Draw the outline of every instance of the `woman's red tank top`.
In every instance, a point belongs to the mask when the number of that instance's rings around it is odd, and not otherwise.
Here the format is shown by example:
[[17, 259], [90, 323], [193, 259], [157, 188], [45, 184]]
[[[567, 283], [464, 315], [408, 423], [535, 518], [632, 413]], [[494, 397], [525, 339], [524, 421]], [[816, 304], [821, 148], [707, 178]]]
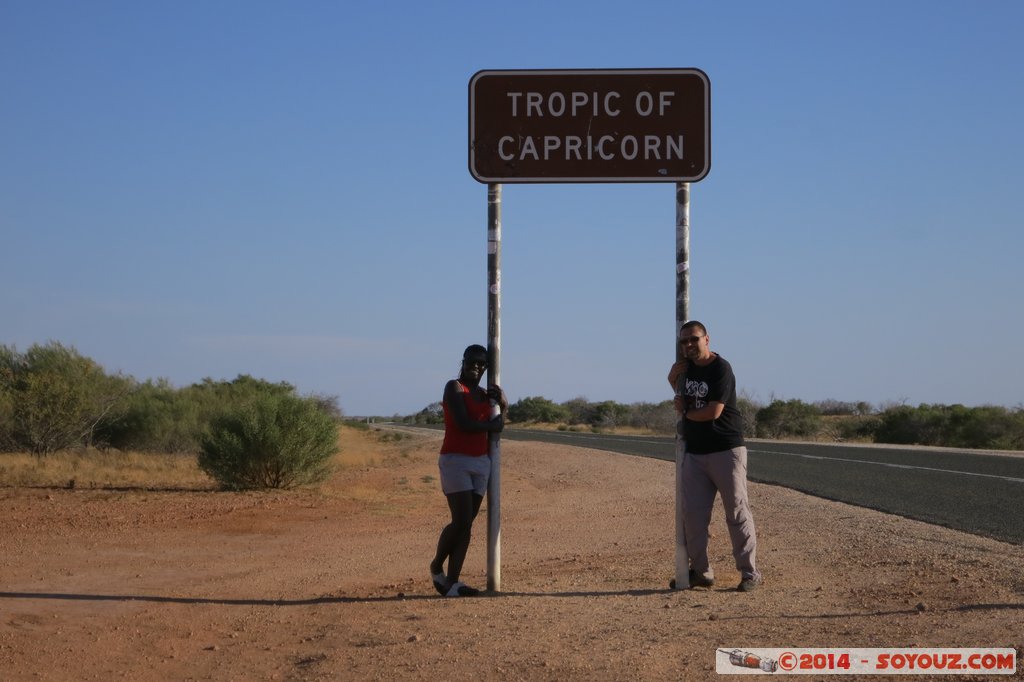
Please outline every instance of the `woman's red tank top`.
[[[459, 428], [445, 400], [443, 405], [445, 432], [440, 454], [460, 454], [472, 456], [480, 456], [488, 454], [489, 445], [487, 432], [465, 432]], [[460, 382], [456, 382], [461, 392], [468, 418], [473, 421], [489, 421], [491, 409], [490, 401], [486, 399], [481, 402], [474, 399], [468, 387]]]

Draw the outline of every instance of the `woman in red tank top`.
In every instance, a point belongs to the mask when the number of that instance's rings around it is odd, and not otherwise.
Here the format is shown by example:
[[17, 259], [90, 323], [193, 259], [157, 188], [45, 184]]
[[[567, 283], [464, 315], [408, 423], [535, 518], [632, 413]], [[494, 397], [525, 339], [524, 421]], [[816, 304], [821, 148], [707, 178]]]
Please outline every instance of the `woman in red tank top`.
[[[446, 496], [451, 514], [451, 521], [441, 532], [435, 557], [429, 566], [434, 587], [442, 595], [452, 597], [476, 595], [479, 591], [462, 583], [459, 579], [470, 541], [472, 524], [479, 511], [486, 490], [490, 472], [488, 433], [502, 431], [508, 403], [503, 391], [497, 385], [486, 390], [479, 385], [488, 364], [487, 349], [479, 345], [471, 345], [464, 352], [460, 375], [446, 384], [443, 399], [445, 434], [439, 457], [439, 466], [442, 489]], [[448, 565], [446, 574], [443, 566], [447, 559]], [[496, 407], [499, 413], [491, 414]]]

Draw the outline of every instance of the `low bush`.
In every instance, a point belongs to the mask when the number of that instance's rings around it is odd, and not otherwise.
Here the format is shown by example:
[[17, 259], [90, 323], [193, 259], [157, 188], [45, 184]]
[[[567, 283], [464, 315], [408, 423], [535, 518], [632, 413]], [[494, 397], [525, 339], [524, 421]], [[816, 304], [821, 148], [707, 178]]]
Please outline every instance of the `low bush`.
[[112, 418], [124, 397], [131, 389], [132, 381], [127, 377], [106, 374], [98, 363], [57, 342], [42, 345], [35, 344], [22, 354], [12, 347], [0, 346], [0, 427], [4, 429], [0, 442], [6, 449], [25, 450], [37, 455], [47, 455], [62, 449], [96, 444], [97, 431], [105, 420]]
[[118, 449], [141, 452], [182, 454], [198, 452], [204, 417], [198, 402], [189, 398], [188, 390], [176, 390], [167, 382], [162, 380], [157, 382], [148, 381], [135, 387], [125, 399], [125, 403], [118, 416], [102, 425], [99, 436], [103, 443]]
[[519, 424], [531, 422], [552, 423], [559, 423], [565, 421], [569, 415], [568, 409], [542, 397], [526, 397], [510, 405], [508, 411], [508, 421]]
[[420, 425], [443, 424], [444, 422], [443, 407], [441, 402], [437, 401], [428, 405], [417, 414], [406, 420], [407, 422]]
[[744, 437], [755, 437], [757, 433], [757, 415], [762, 406], [752, 399], [744, 395], [740, 395], [737, 400], [737, 408], [741, 415], [742, 419], [742, 428]]
[[237, 404], [213, 420], [209, 430], [203, 437], [198, 461], [201, 468], [225, 489], [288, 488], [323, 481], [329, 473], [329, 460], [337, 451], [337, 428], [333, 419], [312, 399], [299, 397], [289, 393], [263, 391], [245, 403]]
[[795, 399], [786, 401], [776, 400], [756, 413], [756, 432], [758, 437], [764, 438], [809, 437], [817, 435], [822, 426], [820, 410], [815, 406]]
[[900, 444], [938, 445], [952, 447], [981, 448], [1015, 450], [1024, 449], [1024, 411], [992, 406], [969, 408], [962, 405], [940, 405], [922, 404], [917, 407], [901, 406], [890, 408], [880, 415], [880, 422], [876, 434], [876, 442]]
[[835, 440], [844, 441], [876, 442], [878, 430], [881, 424], [881, 417], [872, 415], [865, 416], [853, 416], [841, 417], [831, 422], [831, 434]]

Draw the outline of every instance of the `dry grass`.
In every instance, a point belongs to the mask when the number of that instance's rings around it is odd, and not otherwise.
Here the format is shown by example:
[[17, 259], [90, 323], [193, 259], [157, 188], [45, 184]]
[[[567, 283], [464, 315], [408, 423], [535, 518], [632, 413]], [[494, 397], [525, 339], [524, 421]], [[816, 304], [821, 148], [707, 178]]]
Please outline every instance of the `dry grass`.
[[10, 487], [122, 488], [208, 490], [216, 486], [199, 468], [195, 456], [94, 450], [88, 449], [77, 451], [65, 451], [42, 457], [22, 453], [0, 454], [0, 486]]
[[[196, 455], [162, 454], [85, 449], [61, 452], [41, 457], [26, 453], [0, 453], [0, 487], [118, 488], [184, 490], [208, 490], [216, 488], [216, 484], [198, 467]], [[400, 457], [406, 448], [405, 435], [343, 426], [338, 429], [339, 452], [334, 456], [333, 465], [336, 470], [377, 467], [385, 463], [388, 458]]]
[[628, 426], [604, 427], [596, 428], [588, 424], [580, 424], [570, 425], [563, 423], [529, 422], [523, 423], [509, 423], [510, 428], [527, 428], [532, 430], [553, 431], [569, 431], [585, 433], [594, 433], [643, 436], [652, 435], [667, 435], [650, 429]]
[[367, 430], [343, 426], [338, 431], [338, 444], [339, 450], [334, 459], [334, 466], [342, 468], [358, 468], [380, 465], [382, 454], [376, 433]]

